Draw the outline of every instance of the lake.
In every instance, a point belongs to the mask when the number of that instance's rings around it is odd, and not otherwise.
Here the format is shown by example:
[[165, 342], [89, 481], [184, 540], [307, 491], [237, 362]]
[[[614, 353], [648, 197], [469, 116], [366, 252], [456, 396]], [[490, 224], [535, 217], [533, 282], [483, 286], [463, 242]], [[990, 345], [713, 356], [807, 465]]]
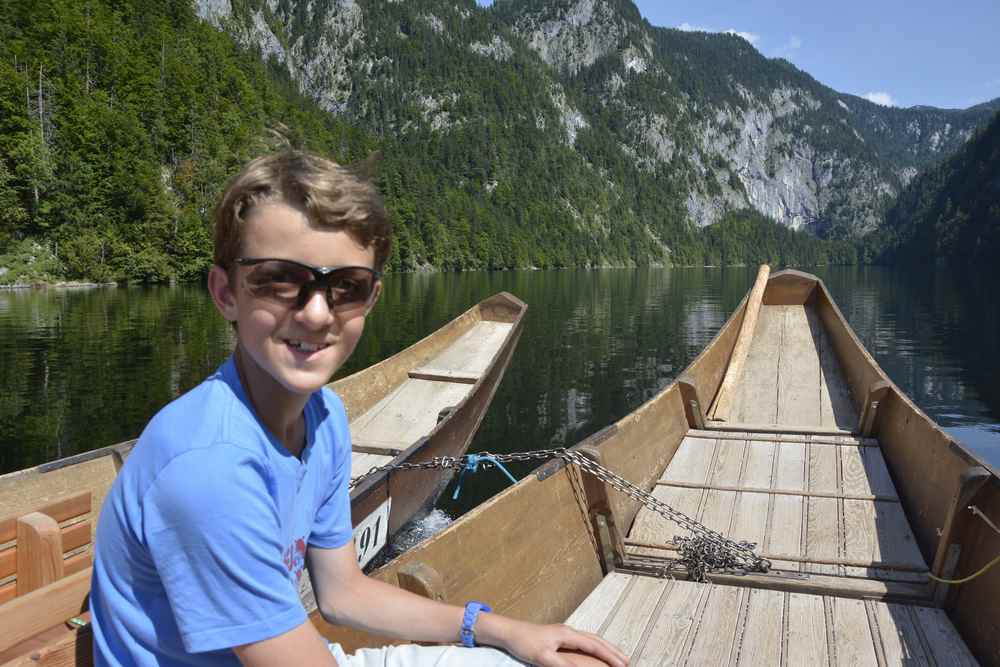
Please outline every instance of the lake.
[[[508, 452], [570, 445], [630, 412], [673, 380], [713, 337], [754, 281], [756, 267], [736, 268], [634, 269], [402, 274], [387, 277], [384, 295], [369, 319], [364, 337], [343, 373], [355, 371], [399, 351], [490, 294], [506, 289], [529, 303], [522, 340], [470, 451]], [[0, 291], [0, 474], [135, 437], [152, 414], [178, 394], [196, 385], [228, 355], [233, 341], [229, 326], [217, 315], [205, 290], [196, 285], [65, 290]], [[981, 279], [965, 279], [933, 267], [911, 272], [879, 267], [822, 267], [809, 270], [823, 278], [851, 325], [891, 378], [946, 430], [1000, 466], [1000, 285]], [[508, 484], [498, 471], [485, 471], [464, 486], [457, 504], [446, 497], [438, 506], [453, 516]], [[528, 471], [514, 466], [515, 476]]]

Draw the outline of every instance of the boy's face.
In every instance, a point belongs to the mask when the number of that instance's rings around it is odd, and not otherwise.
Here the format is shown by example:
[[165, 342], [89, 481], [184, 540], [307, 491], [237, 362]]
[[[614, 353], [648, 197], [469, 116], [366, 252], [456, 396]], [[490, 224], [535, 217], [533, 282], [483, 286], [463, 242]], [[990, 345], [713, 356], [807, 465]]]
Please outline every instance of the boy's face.
[[[216, 305], [226, 319], [237, 323], [237, 334], [243, 354], [243, 372], [253, 394], [266, 396], [270, 392], [283, 390], [294, 394], [307, 395], [323, 386], [350, 356], [362, 334], [366, 315], [381, 289], [380, 282], [370, 301], [329, 308], [324, 289], [314, 290], [301, 308], [256, 297], [249, 293], [243, 280], [255, 267], [237, 265], [228, 275], [219, 267], [213, 267], [209, 283]], [[283, 203], [265, 203], [254, 208], [245, 222], [241, 258], [259, 259], [268, 258], [286, 259], [316, 266], [374, 266], [374, 247], [363, 247], [349, 232], [310, 225], [302, 212]]]

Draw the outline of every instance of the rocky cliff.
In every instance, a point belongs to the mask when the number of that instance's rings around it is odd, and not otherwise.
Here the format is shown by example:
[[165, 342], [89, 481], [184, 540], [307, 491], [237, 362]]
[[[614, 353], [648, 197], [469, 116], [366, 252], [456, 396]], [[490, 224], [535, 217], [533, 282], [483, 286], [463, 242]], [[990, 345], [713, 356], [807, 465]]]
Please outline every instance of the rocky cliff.
[[[269, 60], [326, 110], [349, 117], [385, 137], [432, 132], [444, 139], [487, 118], [506, 127], [526, 117], [575, 152], [580, 162], [603, 178], [612, 199], [625, 182], [648, 176], [678, 197], [689, 222], [700, 227], [718, 221], [728, 211], [750, 207], [788, 226], [834, 237], [856, 237], [877, 228], [889, 203], [920, 169], [957, 150], [1000, 104], [994, 103], [967, 110], [887, 108], [828, 88], [784, 60], [766, 58], [736, 35], [687, 32], [650, 26], [628, 0], [499, 0], [487, 10], [472, 2], [352, 0], [247, 0], [234, 7], [230, 0], [196, 0], [199, 14]], [[532, 98], [530, 108], [499, 107], [481, 76], [481, 58], [508, 77], [530, 80], [546, 94]], [[491, 193], [503, 180], [503, 173], [493, 173], [482, 184]], [[576, 211], [587, 206], [567, 198], [566, 207]], [[670, 245], [653, 229], [656, 243]], [[456, 183], [469, 176], [455, 173]]]

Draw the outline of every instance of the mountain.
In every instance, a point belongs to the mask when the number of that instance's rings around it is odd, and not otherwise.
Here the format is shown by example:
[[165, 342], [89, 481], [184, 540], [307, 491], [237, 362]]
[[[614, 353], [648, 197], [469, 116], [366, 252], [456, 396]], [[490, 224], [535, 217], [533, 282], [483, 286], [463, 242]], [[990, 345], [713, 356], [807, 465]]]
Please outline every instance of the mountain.
[[1000, 102], [961, 110], [883, 108], [823, 86], [785, 61], [765, 58], [738, 36], [683, 32], [650, 26], [625, 0], [500, 0], [487, 10], [468, 0], [148, 0], [7, 0], [0, 28], [0, 282], [72, 278], [158, 281], [199, 277], [210, 263], [209, 211], [226, 178], [251, 156], [285, 144], [316, 150], [348, 163], [377, 150], [384, 156], [377, 173], [398, 233], [390, 266], [393, 270], [744, 263], [800, 264], [857, 261], [856, 238], [878, 227], [887, 206], [913, 175], [958, 149]]
[[[382, 134], [405, 135], [430, 129], [445, 137], [485, 118], [507, 124], [533, 112], [550, 133], [554, 117], [567, 146], [599, 171], [613, 165], [627, 182], [663, 172], [659, 182], [683, 208], [667, 213], [701, 226], [718, 221], [728, 211], [750, 208], [795, 229], [803, 228], [834, 238], [857, 237], [876, 228], [888, 204], [918, 171], [961, 146], [1000, 106], [1000, 99], [968, 110], [886, 108], [830, 89], [782, 59], [767, 59], [739, 36], [681, 31], [651, 26], [629, 0], [498, 0], [487, 10], [471, 2], [335, 0], [295, 3], [284, 0], [245, 0], [236, 8], [226, 0], [198, 0], [200, 14], [274, 62], [324, 108], [351, 117]], [[531, 107], [506, 108], [495, 98], [495, 79], [523, 78], [532, 91]], [[496, 74], [483, 80], [484, 59], [492, 60]]]
[[972, 137], [953, 157], [921, 174], [903, 191], [894, 205], [887, 213], [885, 226], [878, 235], [883, 245], [883, 261], [910, 260], [925, 264], [929, 261], [942, 260], [957, 266], [985, 266], [1000, 274], [997, 258], [1000, 254], [1000, 114], [995, 114], [992, 121]]

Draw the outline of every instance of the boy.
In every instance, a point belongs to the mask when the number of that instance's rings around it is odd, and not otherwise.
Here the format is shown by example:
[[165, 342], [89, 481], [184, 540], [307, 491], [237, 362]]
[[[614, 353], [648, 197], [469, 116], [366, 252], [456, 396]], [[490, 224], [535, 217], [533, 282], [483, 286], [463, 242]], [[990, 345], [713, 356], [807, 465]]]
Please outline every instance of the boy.
[[[351, 354], [363, 331], [364, 320], [381, 292], [380, 272], [389, 254], [391, 229], [374, 186], [332, 162], [304, 153], [286, 152], [254, 160], [230, 182], [215, 211], [215, 264], [209, 273], [209, 291], [219, 311], [234, 326], [238, 342], [232, 356], [205, 382], [165, 407], [149, 423], [108, 496], [99, 521], [91, 599], [96, 664], [393, 665], [518, 665], [509, 654], [538, 665], [627, 664], [623, 655], [599, 638], [561, 626], [540, 626], [493, 615], [472, 602], [465, 610], [421, 598], [363, 575], [355, 563], [349, 500], [350, 440], [343, 405], [324, 385]], [[297, 582], [307, 563], [320, 611], [326, 619], [390, 636], [428, 642], [492, 644], [506, 650], [409, 646], [360, 652], [349, 659], [337, 646], [329, 647], [307, 618], [299, 600]]]

